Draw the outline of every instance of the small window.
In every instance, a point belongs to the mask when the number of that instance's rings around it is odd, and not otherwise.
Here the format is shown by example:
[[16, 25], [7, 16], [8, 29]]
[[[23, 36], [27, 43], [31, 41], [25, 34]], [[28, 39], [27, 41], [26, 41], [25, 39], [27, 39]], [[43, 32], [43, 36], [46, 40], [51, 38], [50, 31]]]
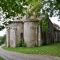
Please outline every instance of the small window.
[[21, 33], [20, 36], [21, 39], [23, 39], [23, 33]]

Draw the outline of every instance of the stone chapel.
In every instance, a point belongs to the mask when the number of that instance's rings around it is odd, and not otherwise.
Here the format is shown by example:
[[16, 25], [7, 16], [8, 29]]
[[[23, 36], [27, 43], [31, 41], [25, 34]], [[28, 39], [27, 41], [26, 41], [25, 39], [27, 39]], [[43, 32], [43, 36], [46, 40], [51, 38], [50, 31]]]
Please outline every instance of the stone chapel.
[[[49, 25], [50, 24], [48, 28], [50, 29], [47, 31], [48, 33], [46, 33], [45, 35], [42, 32], [41, 26], [37, 24], [41, 20], [42, 17], [39, 18], [33, 19], [30, 18], [30, 19], [27, 18], [27, 19], [24, 17], [23, 19], [19, 20], [16, 19], [14, 21], [11, 21], [11, 24], [10, 24], [7, 26], [7, 34], [6, 34], [6, 45], [7, 45], [7, 47], [18, 47], [21, 46], [24, 43], [27, 47], [35, 47], [35, 46], [40, 46], [45, 44], [50, 44], [50, 43], [60, 42], [60, 28], [58, 25], [54, 24], [50, 21]], [[43, 37], [43, 35], [45, 36]], [[59, 28], [59, 29], [58, 28]], [[44, 38], [45, 37], [45, 38]]]
[[40, 46], [42, 45], [41, 33], [40, 29], [41, 31], [40, 26], [39, 24], [39, 27], [37, 23], [40, 21], [37, 20], [27, 19], [25, 20], [19, 20], [11, 21], [11, 24], [8, 25], [7, 30], [6, 39], [7, 47], [18, 47], [20, 42], [23, 40], [24, 40], [24, 42], [28, 48], [29, 47]]

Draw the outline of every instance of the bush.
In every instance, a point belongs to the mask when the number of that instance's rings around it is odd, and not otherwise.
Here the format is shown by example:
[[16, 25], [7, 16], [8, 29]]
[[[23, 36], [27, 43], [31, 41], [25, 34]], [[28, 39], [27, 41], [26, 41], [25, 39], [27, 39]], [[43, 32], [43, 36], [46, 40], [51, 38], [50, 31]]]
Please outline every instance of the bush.
[[6, 35], [2, 36], [0, 36], [0, 46], [2, 43], [3, 45], [6, 39]]
[[24, 42], [24, 40], [19, 40], [21, 41], [18, 41], [17, 45], [20, 47], [25, 47], [26, 45]]
[[5, 60], [1, 57], [0, 55], [0, 60]]

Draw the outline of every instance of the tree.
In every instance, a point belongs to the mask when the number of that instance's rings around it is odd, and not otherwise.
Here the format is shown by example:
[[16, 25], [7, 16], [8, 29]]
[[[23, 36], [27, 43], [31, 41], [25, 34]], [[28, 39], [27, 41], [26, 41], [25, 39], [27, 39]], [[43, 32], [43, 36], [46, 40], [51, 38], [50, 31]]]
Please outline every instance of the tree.
[[[52, 16], [53, 15], [53, 16], [60, 15], [60, 0], [43, 0], [43, 1], [42, 0], [0, 0], [0, 5], [2, 7], [3, 13], [5, 13], [7, 18], [9, 18], [10, 16], [15, 16], [19, 14], [21, 14], [21, 16], [23, 16], [26, 15], [26, 12], [28, 14], [29, 18], [31, 16], [37, 17], [40, 16], [41, 13], [42, 12], [42, 14], [44, 14], [46, 18], [47, 16]], [[54, 14], [55, 12], [56, 14]], [[40, 11], [42, 11], [40, 12]], [[58, 13], [57, 12], [58, 12]], [[6, 22], [5, 22], [6, 23]]]
[[24, 15], [26, 13], [23, 11], [26, 11], [31, 14], [34, 10], [37, 14], [37, 10], [39, 10], [39, 8], [38, 7], [42, 0], [0, 0], [0, 5], [2, 8], [4, 12], [8, 12], [8, 14], [6, 14], [6, 17], [14, 16], [18, 14]]
[[34, 16], [33, 17], [35, 18], [39, 16], [40, 16], [40, 7], [42, 0], [30, 0], [28, 1], [29, 5], [29, 8], [27, 10], [28, 17]]
[[4, 12], [8, 12], [8, 14], [6, 14], [6, 17], [14, 16], [18, 14], [24, 15], [23, 11], [27, 8], [25, 8], [23, 7], [27, 5], [27, 0], [0, 0], [0, 5], [2, 8]]
[[[35, 16], [37, 14], [38, 15], [37, 11], [40, 9], [38, 7], [39, 5], [42, 0], [0, 0], [0, 7], [1, 7], [3, 12], [1, 13], [7, 15], [4, 17], [3, 24], [5, 25], [9, 25], [7, 24], [11, 22], [10, 21], [9, 19], [5, 19], [8, 18], [10, 18], [12, 16], [17, 16], [19, 14], [22, 16], [26, 15], [26, 12], [29, 16], [33, 15], [34, 11], [36, 13]], [[7, 21], [9, 20], [9, 21], [9, 22]]]
[[[8, 25], [10, 23], [10, 19], [8, 19], [12, 16], [18, 16], [16, 15], [21, 14], [21, 16], [24, 16], [25, 12], [24, 11], [28, 8], [24, 6], [27, 6], [28, 4], [27, 5], [28, 0], [0, 0], [0, 16], [1, 14], [0, 19], [1, 23], [4, 23], [2, 24], [3, 26], [0, 26], [0, 30], [2, 30], [5, 25]], [[3, 17], [3, 21], [1, 20]], [[1, 11], [2, 11], [2, 12], [1, 13]], [[4, 15], [5, 15], [5, 16], [4, 17]], [[2, 16], [2, 17], [1, 18], [1, 16]]]
[[0, 30], [4, 29], [6, 25], [8, 25], [10, 23], [10, 19], [8, 18], [6, 18], [6, 14], [2, 12], [4, 11], [2, 9], [0, 6]]
[[42, 6], [41, 6], [43, 14], [47, 15], [53, 17], [51, 16], [56, 16], [60, 15], [60, 0], [45, 0], [42, 2]]
[[[0, 0], [0, 5], [2, 8], [4, 12], [8, 12], [7, 17], [12, 16], [14, 16], [18, 14], [24, 15], [24, 13], [25, 15], [24, 10], [27, 11], [28, 10], [28, 13], [32, 12], [30, 13], [32, 13], [34, 10], [36, 14], [34, 15], [37, 15], [37, 12], [40, 13], [40, 9], [43, 8], [43, 12], [45, 13], [50, 12], [50, 15], [54, 14], [53, 13], [53, 11], [56, 12], [55, 10], [59, 10], [60, 8], [60, 0], [42, 0], [44, 1], [40, 0]], [[29, 10], [28, 8], [27, 10], [27, 7], [24, 6], [28, 6]], [[42, 3], [42, 4], [41, 5], [41, 3]], [[44, 7], [45, 7], [45, 8], [44, 9]]]

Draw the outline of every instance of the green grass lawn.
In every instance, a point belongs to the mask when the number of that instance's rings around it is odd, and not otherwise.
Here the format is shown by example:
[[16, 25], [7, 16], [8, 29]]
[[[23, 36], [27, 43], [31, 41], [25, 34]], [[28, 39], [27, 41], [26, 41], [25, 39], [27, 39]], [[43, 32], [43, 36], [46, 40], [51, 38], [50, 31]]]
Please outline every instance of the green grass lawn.
[[8, 49], [5, 45], [3, 48], [7, 50], [17, 52], [29, 54], [38, 54], [45, 55], [58, 56], [60, 57], [60, 43], [55, 43], [50, 45], [38, 47], [29, 48], [25, 47], [19, 47], [15, 48], [9, 47]]
[[5, 60], [1, 57], [0, 55], [0, 60]]

